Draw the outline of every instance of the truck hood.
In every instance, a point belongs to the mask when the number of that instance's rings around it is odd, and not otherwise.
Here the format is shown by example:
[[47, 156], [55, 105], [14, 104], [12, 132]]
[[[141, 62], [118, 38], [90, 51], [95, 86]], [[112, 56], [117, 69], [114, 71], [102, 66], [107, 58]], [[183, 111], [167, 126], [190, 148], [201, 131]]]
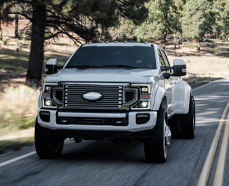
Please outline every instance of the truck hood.
[[50, 75], [46, 77], [45, 82], [57, 82], [62, 81], [66, 82], [67, 81], [88, 82], [108, 82], [112, 83], [113, 82], [115, 83], [120, 82], [141, 83], [150, 83], [153, 81], [152, 77], [157, 75], [159, 73], [157, 69], [150, 69], [152, 70], [146, 69], [108, 69], [104, 68], [98, 69], [82, 69], [72, 68], [68, 69], [61, 69], [58, 73]]

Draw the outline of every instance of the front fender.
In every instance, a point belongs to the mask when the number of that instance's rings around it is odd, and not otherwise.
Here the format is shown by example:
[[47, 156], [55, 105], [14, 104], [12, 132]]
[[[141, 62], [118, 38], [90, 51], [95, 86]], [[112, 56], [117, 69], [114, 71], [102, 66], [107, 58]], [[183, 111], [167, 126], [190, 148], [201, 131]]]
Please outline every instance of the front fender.
[[155, 94], [153, 99], [152, 100], [152, 110], [159, 110], [160, 106], [162, 105], [163, 108], [167, 110], [167, 100], [165, 94], [165, 90], [163, 86], [159, 84], [158, 84], [156, 88]]

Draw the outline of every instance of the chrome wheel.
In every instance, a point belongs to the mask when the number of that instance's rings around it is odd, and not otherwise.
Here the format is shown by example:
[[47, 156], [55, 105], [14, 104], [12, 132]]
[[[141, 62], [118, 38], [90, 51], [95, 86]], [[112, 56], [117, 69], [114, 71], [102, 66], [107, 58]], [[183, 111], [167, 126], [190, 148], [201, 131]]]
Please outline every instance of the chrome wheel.
[[163, 143], [164, 155], [165, 160], [167, 157], [167, 146], [166, 139], [167, 141], [166, 137], [167, 139], [166, 134], [166, 124], [167, 126], [166, 121], [164, 118], [164, 131], [163, 129], [164, 132], [163, 137], [164, 135], [163, 139]]

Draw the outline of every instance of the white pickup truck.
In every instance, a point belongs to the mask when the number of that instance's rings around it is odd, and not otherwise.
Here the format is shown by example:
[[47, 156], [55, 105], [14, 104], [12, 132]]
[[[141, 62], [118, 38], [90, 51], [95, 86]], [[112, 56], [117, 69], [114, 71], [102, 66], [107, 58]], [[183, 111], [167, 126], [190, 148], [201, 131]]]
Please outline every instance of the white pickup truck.
[[165, 162], [167, 158], [167, 147], [170, 145], [171, 137], [191, 139], [195, 137], [195, 102], [191, 91], [191, 87], [179, 77], [186, 75], [186, 63], [181, 59], [174, 59], [173, 66], [171, 66], [165, 51], [159, 46], [155, 44], [139, 43], [115, 43], [102, 43], [86, 44], [79, 47], [68, 60], [64, 67], [57, 66], [57, 59], [51, 59], [47, 61], [45, 70], [47, 74], [51, 74], [46, 77], [39, 97], [38, 104], [39, 108], [35, 128], [35, 145], [37, 154], [41, 158], [55, 158], [60, 157], [65, 138], [73, 138], [78, 142], [85, 140], [108, 139], [114, 142], [125, 140], [140, 140], [144, 145], [145, 158], [148, 162], [161, 163]]

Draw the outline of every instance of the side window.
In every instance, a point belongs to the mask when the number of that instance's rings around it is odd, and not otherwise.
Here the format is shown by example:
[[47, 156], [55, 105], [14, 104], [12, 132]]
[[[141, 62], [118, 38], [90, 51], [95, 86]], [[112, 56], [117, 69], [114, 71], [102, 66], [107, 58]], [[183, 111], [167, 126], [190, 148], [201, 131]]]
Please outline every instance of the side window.
[[[161, 52], [165, 62], [165, 66], [170, 66], [168, 59], [165, 53], [165, 51], [161, 50]], [[170, 70], [168, 71], [167, 72], [167, 73], [171, 73], [171, 70]]]
[[164, 59], [165, 63], [166, 66], [170, 66], [169, 63], [169, 62], [165, 53], [162, 49], [161, 51], [162, 55]]
[[161, 66], [166, 66], [164, 61], [163, 58], [163, 57], [159, 49], [157, 49], [158, 54], [160, 63], [161, 63]]

